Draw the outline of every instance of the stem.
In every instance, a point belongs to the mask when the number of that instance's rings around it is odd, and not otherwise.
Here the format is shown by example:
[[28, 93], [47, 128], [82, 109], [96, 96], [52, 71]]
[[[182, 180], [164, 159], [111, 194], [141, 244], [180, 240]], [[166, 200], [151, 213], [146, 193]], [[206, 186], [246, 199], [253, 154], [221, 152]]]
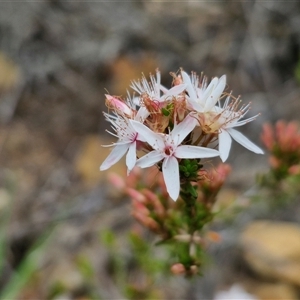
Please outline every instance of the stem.
[[195, 141], [194, 145], [198, 145], [202, 139], [205, 135], [203, 131], [202, 131], [200, 135], [196, 141]]
[[[213, 133], [207, 134], [202, 131], [200, 135], [197, 140], [192, 144], [197, 145], [199, 145], [202, 139], [204, 139], [203, 144], [202, 142], [202, 147], [206, 147], [213, 139], [215, 136], [216, 138], [216, 133]], [[209, 137], [206, 139], [204, 138]]]
[[[185, 247], [180, 248], [180, 256], [182, 260], [180, 262], [184, 264], [190, 275], [191, 276], [196, 275], [201, 264], [201, 258], [197, 256], [201, 251], [201, 245], [195, 243], [194, 238], [197, 231], [201, 230], [206, 219], [206, 215], [202, 209], [201, 204], [197, 202], [198, 200], [198, 185], [194, 183], [196, 183], [200, 180], [199, 175], [199, 171], [202, 167], [199, 160], [183, 160], [180, 162], [181, 178], [181, 191], [180, 195], [184, 203], [183, 213], [184, 217], [182, 220], [184, 222], [183, 227], [188, 234], [189, 234], [191, 239]], [[211, 140], [215, 137], [212, 134], [208, 136], [206, 141]]]
[[215, 133], [211, 134], [210, 134], [207, 139], [203, 142], [202, 147], [207, 147], [207, 146], [212, 140], [216, 135], [215, 134]]
[[192, 235], [196, 229], [193, 221], [195, 218], [195, 203], [197, 199], [197, 197], [193, 191], [192, 193], [193, 189], [195, 192], [195, 187], [189, 182], [191, 181], [186, 181], [182, 186], [182, 191], [181, 196], [185, 203], [185, 211], [187, 218], [188, 232]]

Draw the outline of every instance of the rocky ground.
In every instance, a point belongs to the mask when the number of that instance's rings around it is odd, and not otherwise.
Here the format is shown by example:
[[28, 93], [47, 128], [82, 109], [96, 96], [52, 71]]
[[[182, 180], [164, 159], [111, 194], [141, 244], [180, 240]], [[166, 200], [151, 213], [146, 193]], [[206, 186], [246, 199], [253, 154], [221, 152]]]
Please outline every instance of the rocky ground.
[[[34, 2], [0, 2], [0, 209], [3, 215], [11, 208], [11, 216], [6, 232], [9, 251], [5, 260], [5, 271], [0, 282], [7, 282], [34, 242], [55, 226], [53, 237], [41, 262], [41, 268], [18, 299], [46, 299], [58, 281], [64, 288], [63, 299], [83, 299], [87, 286], [75, 262], [79, 254], [89, 258], [95, 268], [98, 289], [104, 299], [119, 299], [125, 297], [111, 279], [106, 265], [107, 251], [99, 239], [99, 232], [104, 228], [112, 228], [121, 239], [134, 224], [130, 216], [129, 203], [113, 191], [106, 181], [107, 172], [99, 172], [99, 166], [109, 152], [100, 146], [111, 140], [105, 133], [106, 125], [102, 114], [106, 90], [115, 95], [124, 95], [131, 81], [160, 67], [165, 85], [171, 82], [170, 71], [176, 72], [181, 66], [187, 71], [205, 72], [209, 77], [227, 74], [229, 88], [246, 102], [252, 101], [251, 114], [262, 113], [258, 120], [240, 129], [258, 144], [262, 124], [266, 121], [299, 119], [300, 90], [299, 85], [300, 6], [298, 2], [256, 1], [250, 2], [238, 1], [206, 2], [198, 1], [175, 2], [155, 1], [85, 2], [50, 0]], [[259, 299], [299, 299], [299, 220], [296, 216], [280, 218], [293, 223], [289, 226], [273, 220], [251, 223], [258, 213], [254, 212], [252, 218], [243, 213], [240, 221], [228, 229], [220, 228], [224, 242], [213, 247], [211, 251], [216, 262], [205, 274], [204, 278], [189, 282], [181, 278], [170, 279], [161, 290], [160, 298], [212, 299], [217, 289], [226, 288], [237, 282]], [[235, 144], [229, 161], [234, 169], [226, 187], [229, 197], [251, 191], [255, 174], [267, 170], [267, 157], [253, 155]], [[117, 165], [112, 170], [123, 174], [123, 166]], [[286, 248], [282, 253], [277, 249]], [[264, 218], [271, 219], [267, 213]]]

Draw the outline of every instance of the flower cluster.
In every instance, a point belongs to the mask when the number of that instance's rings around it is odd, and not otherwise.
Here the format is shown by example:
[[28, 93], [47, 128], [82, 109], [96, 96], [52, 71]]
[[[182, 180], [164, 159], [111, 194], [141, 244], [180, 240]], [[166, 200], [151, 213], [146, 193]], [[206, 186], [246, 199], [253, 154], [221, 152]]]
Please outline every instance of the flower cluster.
[[300, 135], [299, 124], [293, 121], [288, 123], [284, 121], [280, 120], [273, 126], [270, 124], [265, 124], [263, 127], [263, 132], [261, 137], [264, 144], [270, 153], [269, 161], [274, 175], [277, 179], [282, 179], [290, 175], [296, 175], [300, 174]]
[[[132, 98], [129, 93], [126, 99], [116, 96], [106, 95], [106, 105], [114, 114], [104, 113], [106, 120], [110, 122], [115, 133], [109, 132], [118, 138], [117, 142], [113, 144], [114, 148], [99, 169], [106, 170], [118, 161], [126, 154], [126, 162], [128, 173], [136, 166], [144, 168], [156, 165], [162, 172], [167, 191], [173, 200], [178, 200], [179, 194], [189, 190], [193, 195], [193, 189], [188, 183], [192, 181], [197, 182], [198, 172], [201, 168], [200, 159], [220, 156], [223, 162], [228, 158], [232, 140], [233, 139], [248, 149], [256, 153], [263, 154], [262, 150], [234, 128], [245, 124], [255, 119], [256, 116], [247, 119], [243, 119], [249, 110], [249, 105], [241, 105], [241, 100], [224, 91], [226, 86], [226, 76], [213, 78], [209, 84], [207, 78], [193, 73], [189, 76], [182, 69], [178, 75], [173, 74], [173, 85], [169, 90], [162, 85], [160, 72], [156, 70], [156, 76], [150, 75], [150, 82], [144, 76], [141, 80], [132, 82], [131, 87], [134, 91], [136, 96]], [[143, 151], [144, 155], [138, 155], [137, 150]], [[221, 103], [224, 97], [223, 106]]]

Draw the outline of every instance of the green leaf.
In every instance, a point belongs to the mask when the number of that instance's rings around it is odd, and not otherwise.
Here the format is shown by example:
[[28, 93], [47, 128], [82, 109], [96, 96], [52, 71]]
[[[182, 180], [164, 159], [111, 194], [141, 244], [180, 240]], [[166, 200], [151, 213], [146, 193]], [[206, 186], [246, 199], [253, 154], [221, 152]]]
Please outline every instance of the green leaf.
[[195, 198], [199, 197], [198, 196], [196, 188], [190, 184], [187, 186], [187, 187], [188, 192]]
[[37, 270], [39, 266], [38, 264], [42, 256], [45, 252], [45, 249], [50, 239], [49, 237], [49, 233], [46, 233], [39, 239], [31, 249], [28, 254], [22, 262], [8, 283], [4, 288], [1, 293], [0, 298], [2, 300], [12, 299], [16, 299], [17, 295], [26, 284], [32, 277], [32, 276]]
[[188, 172], [187, 171], [187, 167], [182, 165], [179, 165], [179, 170], [184, 173]]
[[162, 112], [164, 116], [169, 116], [170, 114], [170, 113], [166, 108], [162, 108]]

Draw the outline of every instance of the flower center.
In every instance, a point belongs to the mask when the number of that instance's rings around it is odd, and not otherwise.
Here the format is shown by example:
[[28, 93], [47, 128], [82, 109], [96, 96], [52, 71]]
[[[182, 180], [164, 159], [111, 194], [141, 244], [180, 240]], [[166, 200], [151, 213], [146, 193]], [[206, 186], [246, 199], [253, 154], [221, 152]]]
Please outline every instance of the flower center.
[[164, 151], [167, 156], [168, 156], [172, 155], [173, 151], [173, 148], [170, 146], [166, 146], [168, 147], [165, 147]]
[[199, 121], [201, 125], [203, 131], [207, 134], [216, 133], [220, 129], [221, 125], [219, 122], [219, 117], [220, 119], [221, 114], [217, 114], [213, 112], [205, 112], [207, 113], [203, 113], [199, 114]]

